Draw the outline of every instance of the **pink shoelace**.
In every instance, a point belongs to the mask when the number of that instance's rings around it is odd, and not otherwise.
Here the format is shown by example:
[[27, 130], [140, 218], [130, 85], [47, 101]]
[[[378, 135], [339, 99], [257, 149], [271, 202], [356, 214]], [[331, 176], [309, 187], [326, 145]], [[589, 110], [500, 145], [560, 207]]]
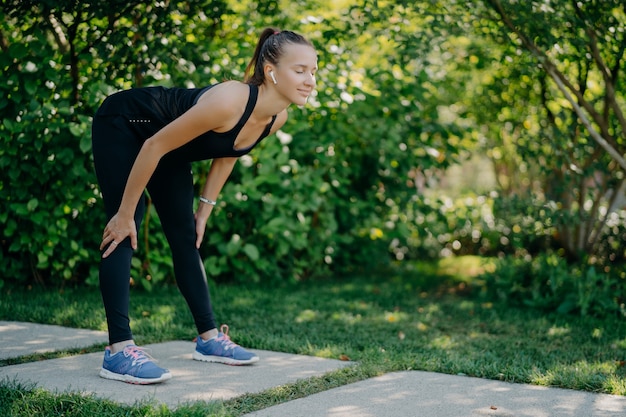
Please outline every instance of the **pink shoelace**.
[[131, 345], [124, 348], [123, 353], [126, 357], [133, 357], [133, 366], [142, 364], [148, 362], [154, 362], [154, 359], [147, 353], [147, 349], [136, 346]]
[[218, 336], [215, 341], [221, 342], [225, 350], [232, 349], [233, 349], [239, 346], [231, 340], [228, 334], [229, 330], [229, 329], [228, 325], [224, 324], [220, 327], [220, 331], [222, 334], [222, 336]]

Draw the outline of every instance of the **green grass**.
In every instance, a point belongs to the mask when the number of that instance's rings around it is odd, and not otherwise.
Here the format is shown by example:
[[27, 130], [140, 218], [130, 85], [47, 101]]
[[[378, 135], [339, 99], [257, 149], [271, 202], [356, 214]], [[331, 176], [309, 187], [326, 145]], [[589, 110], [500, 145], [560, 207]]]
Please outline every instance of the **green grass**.
[[[12, 410], [15, 416], [206, 416], [235, 416], [388, 372], [402, 370], [422, 370], [615, 394], [626, 395], [626, 326], [621, 319], [601, 320], [511, 308], [475, 298], [468, 289], [475, 285], [468, 271], [478, 271], [481, 266], [476, 259], [466, 258], [437, 265], [424, 265], [400, 271], [381, 271], [374, 277], [342, 277], [326, 281], [307, 282], [269, 289], [252, 286], [213, 286], [211, 293], [219, 321], [229, 323], [232, 337], [246, 347], [357, 361], [358, 365], [256, 394], [250, 394], [229, 401], [189, 405], [173, 411], [154, 404], [139, 404], [128, 407], [77, 394], [53, 394], [9, 380], [0, 383], [0, 410]], [[61, 292], [35, 290], [5, 291], [0, 298], [0, 319], [26, 321], [102, 330], [107, 328], [97, 289], [67, 289]], [[133, 326], [137, 343], [144, 344], [172, 340], [191, 340], [195, 335], [193, 323], [182, 298], [175, 288], [167, 287], [151, 292], [133, 291], [131, 298]], [[0, 361], [0, 366], [83, 352], [84, 350]], [[101, 345], [86, 351], [101, 351]]]

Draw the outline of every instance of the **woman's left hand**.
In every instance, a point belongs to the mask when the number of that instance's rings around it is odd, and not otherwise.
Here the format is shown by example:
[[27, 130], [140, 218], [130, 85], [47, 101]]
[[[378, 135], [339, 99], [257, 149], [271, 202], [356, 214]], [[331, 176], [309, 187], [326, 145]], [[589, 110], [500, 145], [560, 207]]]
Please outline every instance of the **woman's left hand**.
[[200, 209], [195, 213], [196, 233], [197, 238], [196, 241], [196, 247], [199, 249], [203, 239], [204, 234], [206, 229], [206, 224], [209, 217], [200, 213]]

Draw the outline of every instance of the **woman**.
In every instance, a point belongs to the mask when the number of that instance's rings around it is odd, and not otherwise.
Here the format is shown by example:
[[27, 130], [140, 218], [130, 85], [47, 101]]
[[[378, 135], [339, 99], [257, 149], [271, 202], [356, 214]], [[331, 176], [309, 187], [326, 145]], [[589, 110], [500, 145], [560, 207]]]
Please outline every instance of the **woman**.
[[[110, 346], [106, 348], [100, 377], [140, 384], [159, 383], [172, 377], [167, 369], [159, 367], [145, 351], [135, 345], [129, 323], [129, 282], [131, 259], [137, 244], [137, 232], [145, 210], [143, 194], [146, 188], [157, 211], [171, 250], [177, 284], [191, 311], [198, 333], [193, 359], [235, 365], [249, 364], [258, 361], [258, 357], [232, 342], [225, 325], [218, 331], [211, 304], [204, 269], [198, 250], [203, 239], [206, 223], [215, 205], [219, 194], [239, 157], [248, 153], [265, 137], [276, 132], [287, 121], [287, 107], [291, 104], [304, 105], [315, 86], [317, 55], [311, 43], [297, 33], [269, 28], [262, 32], [243, 82], [229, 81], [201, 89], [151, 87], [134, 89], [117, 93], [107, 98], [94, 116], [92, 137], [95, 168], [109, 221], [104, 230], [101, 244], [100, 287], [107, 318]], [[212, 159], [211, 166], [194, 215], [194, 197], [191, 161]]]

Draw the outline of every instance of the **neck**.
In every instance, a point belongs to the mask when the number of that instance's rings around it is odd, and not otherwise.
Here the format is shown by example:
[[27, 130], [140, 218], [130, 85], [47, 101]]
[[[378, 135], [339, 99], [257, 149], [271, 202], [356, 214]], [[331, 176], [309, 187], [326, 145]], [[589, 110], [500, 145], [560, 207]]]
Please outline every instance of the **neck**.
[[266, 118], [278, 114], [288, 108], [291, 103], [282, 96], [278, 94], [275, 89], [262, 84], [258, 88], [257, 104], [253, 113], [257, 118]]

